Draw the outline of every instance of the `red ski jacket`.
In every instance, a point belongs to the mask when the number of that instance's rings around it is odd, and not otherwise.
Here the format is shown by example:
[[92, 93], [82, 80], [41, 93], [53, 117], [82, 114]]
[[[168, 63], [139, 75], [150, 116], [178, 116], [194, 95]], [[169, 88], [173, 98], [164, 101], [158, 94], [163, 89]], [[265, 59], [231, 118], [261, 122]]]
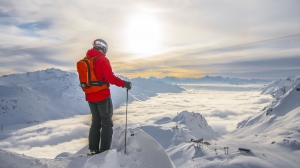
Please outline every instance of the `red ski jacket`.
[[[112, 71], [112, 69], [109, 61], [106, 57], [106, 55], [102, 53], [95, 49], [91, 49], [87, 51], [86, 56], [88, 57], [97, 56], [99, 57], [95, 59], [94, 66], [95, 74], [98, 80], [102, 81], [103, 82], [107, 82], [111, 84], [115, 85], [119, 87], [124, 87], [125, 83], [126, 82], [120, 79], [121, 78], [116, 77]], [[86, 101], [91, 102], [97, 102], [105, 100], [105, 99], [111, 95], [110, 93], [110, 89], [108, 88], [109, 89], [102, 90], [98, 92], [90, 93], [85, 93], [86, 95]]]

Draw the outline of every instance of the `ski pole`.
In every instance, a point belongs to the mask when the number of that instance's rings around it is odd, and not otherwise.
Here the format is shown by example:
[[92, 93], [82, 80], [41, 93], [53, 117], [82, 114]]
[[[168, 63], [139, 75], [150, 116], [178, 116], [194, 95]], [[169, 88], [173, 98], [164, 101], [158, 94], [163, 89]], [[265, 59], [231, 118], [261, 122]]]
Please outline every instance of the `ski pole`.
[[125, 131], [125, 155], [126, 153], [126, 141], [127, 127], [127, 113], [128, 99], [128, 90], [127, 88], [127, 92], [126, 105], [126, 118]]

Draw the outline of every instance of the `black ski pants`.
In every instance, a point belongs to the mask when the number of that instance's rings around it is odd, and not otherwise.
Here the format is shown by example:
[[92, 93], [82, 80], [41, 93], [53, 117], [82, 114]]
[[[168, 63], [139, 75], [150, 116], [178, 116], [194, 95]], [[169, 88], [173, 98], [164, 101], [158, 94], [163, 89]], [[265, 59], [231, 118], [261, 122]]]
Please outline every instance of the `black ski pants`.
[[[112, 139], [113, 129], [112, 130], [113, 124], [112, 118], [113, 112], [113, 107], [111, 97], [108, 97], [108, 98], [100, 102], [89, 102], [90, 112], [91, 110], [92, 116], [92, 122], [89, 133], [89, 149], [92, 150], [99, 150], [100, 137], [101, 137], [101, 141], [100, 150], [104, 151], [110, 149]], [[101, 129], [101, 133], [100, 135], [100, 131]]]

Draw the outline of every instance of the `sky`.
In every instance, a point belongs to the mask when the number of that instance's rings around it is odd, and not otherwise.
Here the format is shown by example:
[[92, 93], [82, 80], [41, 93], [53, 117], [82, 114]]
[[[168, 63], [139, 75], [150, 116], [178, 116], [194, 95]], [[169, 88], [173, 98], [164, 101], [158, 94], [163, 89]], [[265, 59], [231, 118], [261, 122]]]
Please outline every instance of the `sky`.
[[29, 0], [25, 1], [9, 0], [0, 0], [0, 76], [9, 74], [56, 68], [69, 71], [76, 71], [76, 62], [84, 57], [87, 50], [91, 48], [93, 40], [100, 38], [105, 40], [108, 44], [108, 51], [107, 55], [115, 74], [131, 78], [152, 76], [159, 77], [171, 76], [182, 77], [202, 77], [206, 75], [245, 78], [262, 78], [267, 79], [282, 78], [292, 75], [300, 75], [300, 1], [296, 0], [275, 1], [269, 0], [254, 0], [250, 1], [230, 0], [144, 0], [137, 1], [131, 0], [88, 0], [84, 1], [76, 0], [55, 0], [49, 1]]

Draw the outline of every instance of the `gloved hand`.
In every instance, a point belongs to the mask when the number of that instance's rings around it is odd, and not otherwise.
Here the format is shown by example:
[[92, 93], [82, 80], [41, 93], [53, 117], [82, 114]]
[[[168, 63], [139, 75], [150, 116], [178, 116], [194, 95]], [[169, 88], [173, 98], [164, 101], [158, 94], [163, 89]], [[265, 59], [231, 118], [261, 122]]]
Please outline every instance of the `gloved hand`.
[[128, 88], [126, 89], [130, 90], [132, 86], [132, 83], [130, 82], [125, 81], [125, 83], [123, 87]]

